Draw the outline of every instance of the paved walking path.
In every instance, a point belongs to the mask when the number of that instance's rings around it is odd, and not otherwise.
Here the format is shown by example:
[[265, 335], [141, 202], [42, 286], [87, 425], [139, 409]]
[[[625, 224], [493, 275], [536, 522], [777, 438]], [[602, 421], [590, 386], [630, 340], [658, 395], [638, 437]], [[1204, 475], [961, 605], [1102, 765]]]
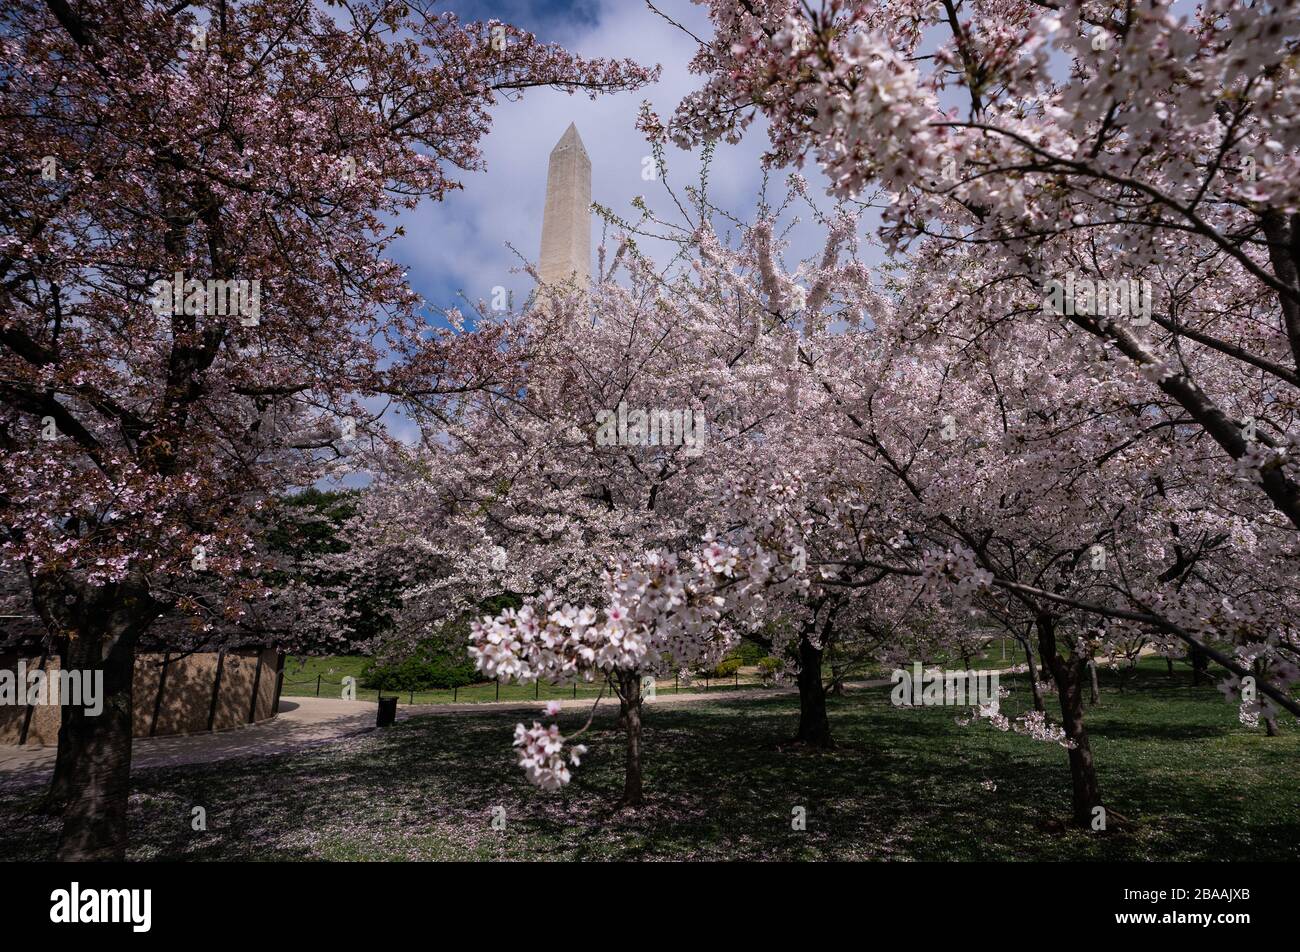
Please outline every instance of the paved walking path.
[[[375, 729], [376, 702], [307, 697], [282, 697], [276, 718], [222, 732], [135, 739], [133, 746], [132, 769], [145, 769], [210, 763], [243, 757], [275, 755], [326, 744]], [[0, 746], [0, 790], [44, 782], [52, 775], [56, 746]], [[507, 701], [474, 703], [398, 705], [397, 720], [420, 716], [516, 712], [541, 718], [545, 701]], [[662, 692], [646, 703], [667, 707], [702, 702], [753, 699], [797, 693], [797, 687], [790, 684], [771, 687], [672, 694]], [[559, 699], [561, 710], [592, 709], [594, 699]], [[890, 679], [846, 682], [845, 688], [860, 689], [890, 685]], [[617, 704], [616, 698], [606, 697], [599, 702], [603, 706]], [[1013, 668], [996, 672], [1004, 674], [1017, 670]]]
[[[371, 703], [327, 699], [281, 698], [278, 716], [258, 723], [219, 732], [136, 739], [133, 744], [132, 768], [141, 769], [207, 763], [253, 755], [272, 755], [327, 743], [374, 728], [376, 707]], [[53, 746], [0, 746], [0, 788], [45, 781], [51, 775], [57, 748]]]

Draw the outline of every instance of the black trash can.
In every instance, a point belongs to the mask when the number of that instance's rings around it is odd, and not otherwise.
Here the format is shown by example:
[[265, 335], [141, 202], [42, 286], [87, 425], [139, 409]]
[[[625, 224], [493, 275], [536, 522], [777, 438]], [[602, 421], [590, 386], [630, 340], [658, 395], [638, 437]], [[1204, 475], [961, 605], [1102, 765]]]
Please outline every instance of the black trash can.
[[398, 696], [394, 696], [388, 697], [380, 696], [378, 700], [377, 727], [381, 728], [390, 726], [394, 723], [397, 709]]

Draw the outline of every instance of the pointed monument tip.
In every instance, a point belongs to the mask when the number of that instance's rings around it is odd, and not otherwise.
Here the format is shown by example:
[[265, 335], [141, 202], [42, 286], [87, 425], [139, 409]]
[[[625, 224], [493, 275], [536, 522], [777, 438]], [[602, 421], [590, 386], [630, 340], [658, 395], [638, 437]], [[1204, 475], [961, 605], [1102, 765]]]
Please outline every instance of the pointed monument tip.
[[581, 146], [583, 146], [582, 140], [576, 126], [576, 123], [571, 121], [566, 129], [556, 144], [556, 148], [572, 144], [575, 142]]

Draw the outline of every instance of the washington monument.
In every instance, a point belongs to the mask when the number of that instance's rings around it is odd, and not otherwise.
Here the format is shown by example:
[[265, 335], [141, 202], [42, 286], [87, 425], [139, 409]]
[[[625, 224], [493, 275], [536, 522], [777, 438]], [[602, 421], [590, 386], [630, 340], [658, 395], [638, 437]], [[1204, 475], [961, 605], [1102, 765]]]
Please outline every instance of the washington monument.
[[538, 272], [543, 284], [562, 283], [574, 277], [580, 287], [585, 287], [590, 275], [591, 233], [591, 163], [575, 125], [571, 123], [550, 153]]

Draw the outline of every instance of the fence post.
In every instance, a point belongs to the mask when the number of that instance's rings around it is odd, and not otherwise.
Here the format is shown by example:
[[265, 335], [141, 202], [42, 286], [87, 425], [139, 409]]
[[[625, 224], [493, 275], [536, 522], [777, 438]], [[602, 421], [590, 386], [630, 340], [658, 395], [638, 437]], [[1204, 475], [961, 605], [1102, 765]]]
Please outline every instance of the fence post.
[[320, 696], [321, 680], [321, 675], [318, 674], [317, 682], [316, 695], [318, 697]]

